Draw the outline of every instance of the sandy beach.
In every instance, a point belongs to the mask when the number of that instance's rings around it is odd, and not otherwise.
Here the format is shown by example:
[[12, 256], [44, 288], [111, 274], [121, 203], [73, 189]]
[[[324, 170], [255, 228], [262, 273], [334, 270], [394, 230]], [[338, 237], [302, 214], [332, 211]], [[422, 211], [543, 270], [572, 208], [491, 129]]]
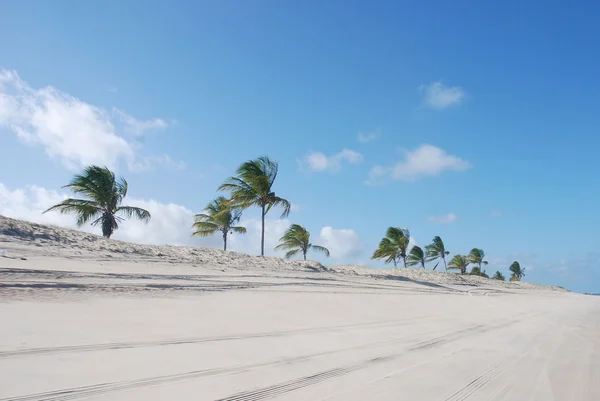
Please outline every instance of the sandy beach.
[[572, 293], [559, 288], [498, 281], [416, 269], [371, 269], [355, 266], [324, 267], [317, 263], [247, 255], [213, 249], [129, 244], [75, 231], [37, 225], [0, 217], [0, 273], [0, 400], [306, 400], [600, 400], [600, 298]]

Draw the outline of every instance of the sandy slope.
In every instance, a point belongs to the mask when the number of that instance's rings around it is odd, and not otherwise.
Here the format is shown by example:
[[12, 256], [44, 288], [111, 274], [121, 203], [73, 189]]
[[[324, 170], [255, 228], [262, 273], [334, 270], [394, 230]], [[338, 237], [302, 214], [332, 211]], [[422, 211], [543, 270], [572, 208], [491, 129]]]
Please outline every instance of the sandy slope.
[[37, 226], [0, 217], [0, 249], [6, 249], [8, 258], [0, 258], [0, 400], [307, 400], [600, 400], [600, 298], [569, 293], [556, 288], [519, 284], [505, 284], [483, 279], [409, 269], [395, 272], [343, 266], [325, 272], [315, 263], [291, 262], [204, 249], [144, 246], [111, 241], [73, 231]]

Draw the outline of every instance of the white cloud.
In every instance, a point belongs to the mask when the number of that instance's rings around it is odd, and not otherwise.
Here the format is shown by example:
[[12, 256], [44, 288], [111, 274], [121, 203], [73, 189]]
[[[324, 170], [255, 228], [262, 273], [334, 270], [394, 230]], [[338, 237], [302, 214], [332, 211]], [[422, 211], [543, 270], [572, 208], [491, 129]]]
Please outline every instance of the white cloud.
[[495, 217], [496, 218], [501, 217], [503, 216], [503, 212], [499, 210], [493, 210], [490, 214], [491, 217]]
[[349, 149], [344, 149], [340, 152], [331, 156], [326, 156], [325, 154], [318, 152], [313, 152], [304, 157], [304, 162], [311, 171], [318, 172], [328, 171], [331, 172], [337, 172], [341, 167], [342, 163], [346, 162], [350, 164], [356, 164], [361, 163], [364, 159], [362, 154]]
[[115, 119], [115, 113], [108, 113], [104, 109], [85, 102], [50, 86], [39, 89], [33, 88], [14, 71], [0, 70], [0, 129], [5, 128], [13, 132], [26, 144], [43, 147], [48, 156], [58, 161], [69, 170], [76, 171], [89, 164], [105, 165], [113, 169], [123, 162], [130, 167], [140, 163], [139, 147], [118, 134], [116, 126], [124, 118], [125, 132], [141, 133], [145, 130], [166, 127], [166, 123], [160, 119], [140, 121], [124, 113]]
[[147, 120], [139, 120], [128, 114], [118, 109], [114, 108], [113, 112], [125, 125], [125, 130], [139, 137], [149, 131], [164, 129], [169, 125], [163, 120], [158, 118]]
[[380, 134], [379, 130], [375, 130], [366, 133], [360, 132], [359, 131], [358, 136], [357, 138], [359, 142], [366, 143], [370, 142], [378, 138]]
[[140, 172], [149, 171], [157, 167], [161, 167], [172, 170], [183, 170], [186, 168], [186, 164], [182, 161], [176, 161], [172, 159], [169, 155], [164, 154], [160, 156], [151, 156], [140, 158], [134, 162], [129, 165], [129, 169], [134, 172]]
[[463, 89], [459, 87], [447, 87], [438, 81], [439, 82], [433, 82], [428, 85], [421, 85], [419, 88], [419, 92], [421, 93], [423, 104], [432, 109], [439, 110], [454, 106], [460, 105], [466, 97], [466, 95]]
[[449, 213], [445, 215], [435, 216], [428, 216], [427, 221], [440, 224], [447, 224], [456, 222], [459, 218], [453, 213]]
[[326, 247], [330, 252], [332, 259], [342, 263], [348, 263], [361, 254], [364, 249], [364, 246], [358, 234], [352, 229], [335, 229], [329, 226], [324, 226], [320, 232], [320, 241], [319, 245]]
[[470, 163], [456, 156], [447, 154], [444, 150], [428, 144], [424, 144], [412, 151], [407, 150], [403, 150], [404, 156], [404, 160], [397, 163], [390, 167], [386, 167], [377, 165], [371, 169], [367, 183], [372, 184], [379, 183], [382, 179], [389, 178], [395, 180], [414, 181], [425, 176], [432, 176], [437, 175], [445, 171], [464, 171], [471, 167]]

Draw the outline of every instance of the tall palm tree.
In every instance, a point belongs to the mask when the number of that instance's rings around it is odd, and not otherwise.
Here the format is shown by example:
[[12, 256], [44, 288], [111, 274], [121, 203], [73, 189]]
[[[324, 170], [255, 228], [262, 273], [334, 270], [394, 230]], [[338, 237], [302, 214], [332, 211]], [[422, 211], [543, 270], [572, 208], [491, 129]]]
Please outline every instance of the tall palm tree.
[[309, 249], [312, 249], [323, 253], [327, 258], [331, 255], [327, 248], [317, 245], [310, 244], [310, 234], [305, 227], [293, 223], [280, 239], [280, 243], [274, 248], [277, 250], [285, 250], [289, 251], [285, 255], [286, 258], [290, 258], [300, 252], [303, 254], [304, 260], [306, 260], [306, 256]]
[[78, 226], [91, 222], [92, 227], [101, 224], [103, 236], [109, 238], [124, 219], [134, 217], [146, 222], [150, 221], [151, 215], [147, 210], [141, 208], [129, 206], [122, 206], [122, 202], [127, 194], [128, 188], [127, 181], [122, 177], [116, 178], [114, 173], [107, 168], [92, 165], [85, 168], [83, 174], [74, 176], [70, 183], [62, 188], [68, 188], [75, 193], [83, 195], [86, 199], [67, 199], [43, 212], [56, 211], [65, 214], [72, 213], [77, 216], [76, 222]]
[[[432, 244], [425, 246], [426, 254], [426, 262], [431, 262], [439, 259], [443, 260], [444, 264], [445, 270], [448, 270], [446, 262], [446, 257], [450, 252], [446, 250], [444, 244], [442, 240], [439, 236], [434, 236]], [[434, 271], [439, 263], [435, 265], [433, 269]]]
[[498, 280], [505, 281], [505, 277], [504, 276], [500, 271], [496, 271], [496, 272], [492, 278]]
[[272, 188], [278, 172], [278, 163], [269, 159], [268, 157], [264, 156], [257, 159], [248, 161], [242, 164], [237, 170], [237, 176], [228, 178], [219, 188], [220, 191], [229, 191], [231, 194], [231, 207], [243, 209], [253, 206], [261, 207], [261, 255], [264, 255], [265, 216], [273, 206], [277, 206], [282, 207], [283, 211], [280, 218], [284, 218], [288, 216], [291, 208], [291, 203], [287, 200], [277, 196]]
[[481, 271], [482, 265], [482, 264], [487, 265], [488, 263], [489, 262], [484, 260], [485, 256], [485, 252], [481, 249], [477, 248], [473, 248], [470, 252], [468, 256], [469, 262], [470, 263], [478, 265], [480, 271]]
[[525, 269], [521, 268], [520, 264], [516, 261], [514, 261], [509, 268], [512, 274], [511, 273], [510, 281], [520, 281], [525, 275]]
[[192, 236], [202, 236], [204, 237], [212, 235], [217, 231], [221, 231], [224, 244], [224, 250], [227, 250], [227, 240], [228, 234], [238, 233], [241, 234], [246, 234], [246, 227], [235, 226], [240, 220], [242, 211], [238, 209], [232, 209], [229, 200], [222, 196], [219, 196], [209, 203], [204, 210], [205, 213], [195, 214], [195, 221], [192, 226], [197, 230], [193, 232]]
[[373, 254], [372, 259], [385, 259], [385, 263], [394, 262], [394, 266], [397, 267], [397, 264], [401, 259], [404, 263], [405, 269], [407, 265], [407, 254], [410, 238], [410, 234], [407, 228], [389, 227], [386, 233], [386, 237], [382, 239], [377, 249]]
[[465, 274], [467, 270], [467, 268], [470, 262], [469, 263], [469, 258], [465, 255], [455, 255], [451, 260], [449, 264], [448, 263], [448, 267], [449, 271], [451, 269], [460, 270], [461, 274]]
[[411, 266], [419, 265], [423, 268], [425, 268], [425, 264], [426, 260], [425, 258], [425, 254], [422, 248], [418, 246], [413, 246], [410, 251], [409, 255], [408, 256], [408, 265]]

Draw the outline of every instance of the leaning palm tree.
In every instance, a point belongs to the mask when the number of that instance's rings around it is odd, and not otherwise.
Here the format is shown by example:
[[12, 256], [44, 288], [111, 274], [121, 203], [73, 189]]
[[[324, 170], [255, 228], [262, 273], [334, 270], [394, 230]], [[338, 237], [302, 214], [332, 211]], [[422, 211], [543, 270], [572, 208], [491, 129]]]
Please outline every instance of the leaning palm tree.
[[455, 255], [451, 260], [449, 264], [448, 265], [448, 269], [460, 270], [460, 274], [465, 274], [467, 270], [467, 268], [470, 262], [469, 263], [469, 258], [465, 255]]
[[397, 263], [402, 260], [406, 269], [407, 263], [407, 254], [410, 238], [410, 234], [408, 230], [409, 229], [393, 227], [389, 227], [386, 233], [386, 237], [382, 239], [377, 249], [373, 254], [372, 259], [385, 259], [385, 263], [393, 262], [395, 267], [397, 267]]
[[[443, 242], [439, 236], [434, 236], [432, 244], [425, 246], [426, 254], [426, 262], [430, 262], [441, 259], [444, 263], [445, 270], [448, 270], [446, 262], [446, 257], [450, 252], [446, 250]], [[439, 261], [434, 267], [433, 270], [437, 268]]]
[[195, 230], [192, 235], [205, 237], [210, 236], [220, 230], [224, 243], [224, 250], [227, 250], [227, 240], [228, 234], [238, 233], [241, 234], [246, 234], [246, 227], [235, 226], [240, 220], [242, 211], [238, 209], [232, 209], [229, 201], [224, 197], [220, 196], [209, 203], [204, 210], [205, 213], [195, 214], [195, 221], [192, 226]]
[[306, 256], [309, 249], [312, 249], [323, 253], [327, 258], [331, 255], [327, 248], [317, 245], [310, 244], [310, 233], [302, 226], [293, 223], [290, 227], [280, 239], [280, 243], [274, 248], [277, 250], [285, 250], [289, 251], [285, 255], [286, 258], [290, 258], [300, 252], [303, 254], [304, 260], [306, 260]]
[[426, 260], [425, 258], [425, 254], [422, 248], [418, 246], [413, 246], [408, 256], [408, 265], [411, 266], [420, 265], [420, 267], [425, 268], [425, 264]]
[[78, 227], [90, 222], [93, 227], [101, 223], [103, 236], [109, 238], [124, 219], [135, 217], [147, 223], [151, 217], [149, 212], [142, 208], [120, 205], [127, 194], [128, 188], [127, 182], [123, 177], [117, 178], [107, 167], [91, 166], [85, 167], [83, 174], [74, 176], [70, 183], [62, 188], [68, 188], [77, 194], [83, 195], [86, 199], [67, 199], [43, 212], [56, 211], [65, 214], [72, 213], [77, 216], [76, 221]]
[[257, 159], [248, 161], [242, 164], [237, 170], [237, 176], [228, 178], [219, 188], [220, 191], [229, 191], [231, 194], [231, 206], [235, 208], [243, 209], [258, 205], [261, 209], [261, 255], [264, 255], [265, 216], [273, 206], [279, 206], [284, 208], [280, 218], [284, 218], [288, 216], [291, 208], [291, 203], [285, 199], [277, 196], [272, 188], [278, 172], [278, 163], [265, 156]]
[[485, 256], [485, 252], [481, 249], [475, 248], [473, 248], [468, 255], [469, 263], [476, 264], [481, 272], [482, 264], [486, 265], [489, 263], [488, 262], [484, 260]]
[[521, 268], [520, 264], [516, 261], [514, 261], [509, 268], [512, 274], [511, 273], [510, 281], [520, 281], [525, 275], [525, 269]]
[[504, 276], [500, 271], [496, 271], [496, 272], [492, 278], [498, 280], [505, 281], [505, 277]]

